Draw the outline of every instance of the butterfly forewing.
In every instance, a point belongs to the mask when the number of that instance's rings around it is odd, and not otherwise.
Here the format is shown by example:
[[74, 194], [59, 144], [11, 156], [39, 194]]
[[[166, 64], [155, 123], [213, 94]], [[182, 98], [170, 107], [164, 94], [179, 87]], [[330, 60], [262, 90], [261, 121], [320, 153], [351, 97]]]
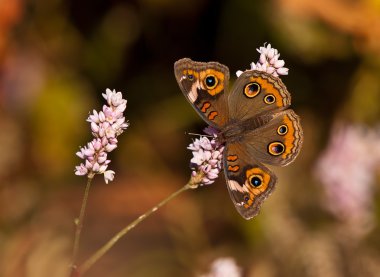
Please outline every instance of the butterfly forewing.
[[229, 95], [228, 96], [229, 115], [231, 120], [236, 120], [243, 121], [247, 119], [254, 118], [264, 113], [274, 112], [274, 111], [283, 109], [289, 107], [291, 103], [291, 97], [282, 81], [278, 78], [270, 74], [261, 71], [249, 70], [241, 74], [233, 86]]
[[226, 124], [228, 117], [228, 109], [225, 95], [228, 87], [229, 77], [229, 71], [227, 67], [219, 63], [215, 62], [201, 63], [203, 62], [195, 62], [187, 58], [179, 60], [175, 63], [174, 68], [176, 79], [182, 91], [186, 98], [204, 120], [210, 125], [219, 129]]

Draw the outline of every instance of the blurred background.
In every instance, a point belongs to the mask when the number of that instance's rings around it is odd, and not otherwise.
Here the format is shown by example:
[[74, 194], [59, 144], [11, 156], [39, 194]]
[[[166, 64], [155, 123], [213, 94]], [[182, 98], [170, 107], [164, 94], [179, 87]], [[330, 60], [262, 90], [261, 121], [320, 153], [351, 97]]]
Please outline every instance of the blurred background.
[[176, 0], [92, 1], [56, 0], [0, 0], [0, 277], [67, 276], [73, 238], [74, 218], [78, 216], [86, 178], [74, 176], [74, 167], [82, 161], [74, 153], [91, 138], [87, 116], [94, 109], [99, 110], [104, 103], [101, 96], [107, 87], [122, 92], [129, 103], [125, 114], [131, 125], [119, 139], [119, 147], [112, 153], [110, 169], [116, 170], [115, 180], [106, 185], [101, 175], [96, 177], [91, 188], [78, 261], [83, 261], [120, 229], [171, 193], [183, 186], [189, 178], [191, 152], [185, 148], [193, 139], [184, 132], [201, 132], [205, 125], [180, 92], [173, 74], [173, 63], [186, 56], [201, 61], [215, 60], [229, 66], [233, 82], [236, 70], [245, 70], [260, 57], [256, 50], [266, 42], [278, 49], [290, 73], [282, 78], [292, 95], [292, 107], [301, 117], [305, 135], [303, 148], [297, 160], [287, 168], [273, 168], [280, 179], [276, 190], [265, 203], [259, 216], [249, 221], [242, 219], [231, 202], [222, 175], [215, 184], [182, 194], [127, 235], [88, 272], [87, 276], [196, 276], [210, 272], [212, 262], [226, 256], [235, 262], [245, 276], [380, 276], [380, 194], [380, 0], [321, 0], [317, 1], [283, 0], [256, 1]]

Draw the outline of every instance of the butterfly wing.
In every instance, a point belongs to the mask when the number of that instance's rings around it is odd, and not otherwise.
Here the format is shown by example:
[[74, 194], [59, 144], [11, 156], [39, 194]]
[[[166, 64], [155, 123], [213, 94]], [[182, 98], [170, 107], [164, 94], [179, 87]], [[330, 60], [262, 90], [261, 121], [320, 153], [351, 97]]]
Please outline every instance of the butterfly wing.
[[227, 183], [227, 187], [231, 198], [236, 208], [243, 218], [247, 219], [247, 220], [257, 215], [263, 202], [271, 193], [275, 187], [277, 178], [269, 169], [259, 162], [254, 159], [247, 150], [245, 146], [239, 143], [228, 143], [224, 151], [224, 170]]
[[299, 153], [301, 149], [303, 141], [303, 131], [300, 122], [299, 115], [298, 117], [293, 110], [290, 109], [273, 114], [271, 120], [259, 128], [252, 130], [243, 135], [241, 142], [246, 148], [250, 156], [254, 157], [260, 162], [267, 164], [279, 166], [285, 166], [293, 161]]
[[303, 133], [299, 118], [293, 110], [287, 109], [290, 105], [291, 100], [290, 95], [285, 86], [280, 79], [266, 73], [257, 71], [247, 71], [238, 78], [228, 98], [228, 103], [230, 120], [228, 125], [223, 131], [227, 141], [224, 157], [224, 169], [227, 181], [227, 186], [232, 200], [239, 212], [245, 219], [249, 219], [257, 215], [263, 202], [274, 190], [277, 178], [263, 163], [280, 166], [285, 166], [294, 160], [300, 151], [303, 140]]
[[228, 98], [229, 115], [232, 120], [236, 120], [243, 121], [260, 115], [289, 107], [291, 103], [291, 97], [281, 79], [265, 72], [254, 70], [248, 70], [241, 74], [234, 84]]
[[218, 129], [226, 124], [228, 117], [228, 111], [225, 93], [228, 87], [229, 75], [229, 71], [227, 67], [217, 62], [210, 62], [206, 63], [193, 61], [187, 58], [179, 60], [174, 64], [174, 70], [177, 82], [186, 98], [204, 120], [210, 125]]

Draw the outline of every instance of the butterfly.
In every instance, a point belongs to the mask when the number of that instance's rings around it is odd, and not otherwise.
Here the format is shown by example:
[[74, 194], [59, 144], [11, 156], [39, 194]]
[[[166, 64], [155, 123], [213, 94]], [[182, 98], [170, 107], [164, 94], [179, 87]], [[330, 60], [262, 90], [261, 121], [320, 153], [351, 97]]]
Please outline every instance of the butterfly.
[[291, 97], [281, 79], [263, 71], [247, 70], [241, 74], [229, 91], [229, 71], [228, 67], [217, 62], [197, 62], [185, 57], [174, 63], [174, 70], [176, 79], [185, 97], [205, 122], [217, 130], [217, 138], [220, 143], [224, 144], [223, 163], [227, 186], [230, 196], [237, 210], [243, 218], [249, 219], [257, 215], [263, 202], [274, 190], [277, 180], [276, 175], [264, 165], [285, 166], [294, 161], [301, 149], [303, 141], [303, 133], [299, 117], [293, 110], [289, 109], [291, 102]]

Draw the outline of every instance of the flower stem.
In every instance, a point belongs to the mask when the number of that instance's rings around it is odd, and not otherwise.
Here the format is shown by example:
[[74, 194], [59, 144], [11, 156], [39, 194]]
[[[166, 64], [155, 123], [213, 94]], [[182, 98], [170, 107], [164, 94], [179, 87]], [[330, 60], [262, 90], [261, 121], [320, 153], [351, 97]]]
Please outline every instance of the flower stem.
[[83, 225], [83, 221], [85, 213], [86, 206], [90, 188], [93, 177], [94, 176], [89, 176], [87, 180], [87, 182], [82, 202], [82, 204], [80, 212], [79, 217], [75, 219], [75, 234], [73, 247], [72, 258], [71, 267], [72, 273], [71, 271], [71, 276], [76, 276], [77, 272], [76, 274], [77, 269], [76, 262], [79, 246], [81, 233]]
[[105, 244], [94, 253], [90, 258], [86, 260], [80, 268], [80, 274], [84, 274], [87, 271], [106, 253], [111, 249], [116, 242], [131, 230], [148, 217], [155, 212], [162, 206], [169, 202], [169, 201], [188, 189], [193, 189], [197, 187], [192, 179], [187, 183], [187, 184], [180, 189], [170, 195], [155, 206], [139, 217], [116, 234]]

